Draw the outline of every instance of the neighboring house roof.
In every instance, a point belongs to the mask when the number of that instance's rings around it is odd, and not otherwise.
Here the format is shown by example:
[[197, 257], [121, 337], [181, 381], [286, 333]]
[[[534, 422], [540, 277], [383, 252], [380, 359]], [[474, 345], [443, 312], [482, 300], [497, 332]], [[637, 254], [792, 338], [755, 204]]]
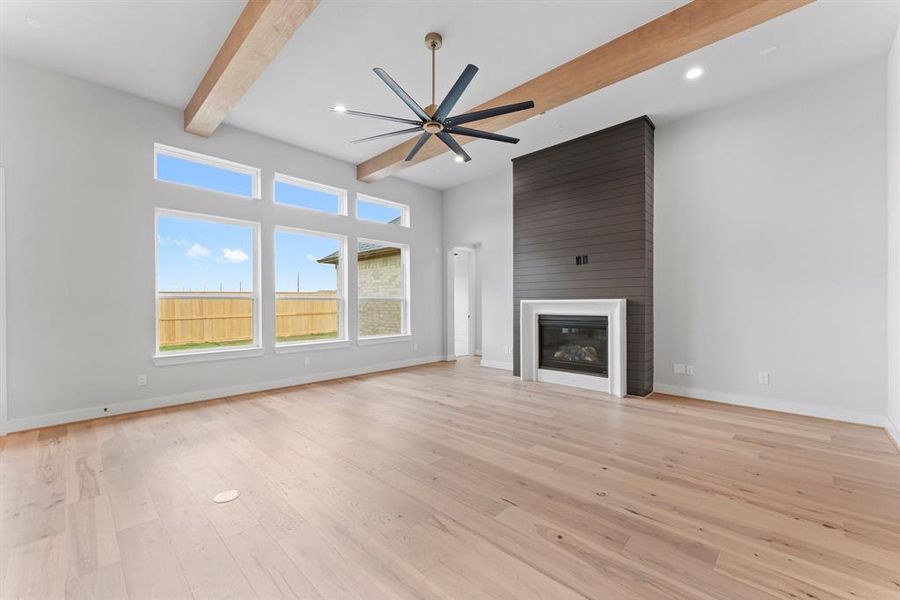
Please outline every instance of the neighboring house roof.
[[[393, 255], [399, 253], [401, 249], [394, 247], [372, 242], [359, 242], [357, 253], [358, 259], [369, 259]], [[334, 252], [317, 260], [318, 263], [327, 264], [337, 264], [339, 256], [339, 251]], [[400, 216], [389, 222], [389, 224], [400, 224]]]

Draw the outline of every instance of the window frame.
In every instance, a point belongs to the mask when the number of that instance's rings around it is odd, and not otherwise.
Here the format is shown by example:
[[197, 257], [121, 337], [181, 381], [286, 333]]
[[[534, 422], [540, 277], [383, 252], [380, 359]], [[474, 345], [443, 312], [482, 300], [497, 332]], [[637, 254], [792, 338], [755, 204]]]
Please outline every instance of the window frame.
[[[411, 302], [409, 244], [361, 237], [356, 237], [357, 250], [356, 267], [357, 275], [356, 298], [356, 339], [358, 345], [363, 345], [393, 341], [402, 341], [412, 337], [411, 322]], [[359, 244], [364, 242], [377, 244], [400, 249], [401, 287], [402, 297], [387, 296], [363, 296], [360, 292], [359, 287], [358, 250]], [[388, 334], [369, 336], [360, 335], [359, 328], [360, 300], [401, 300], [401, 331], [397, 334]]]
[[[246, 200], [261, 200], [261, 169], [225, 159], [204, 154], [159, 143], [154, 143], [153, 168], [154, 180], [167, 184], [176, 185], [239, 198]], [[158, 173], [158, 155], [167, 156], [237, 173], [252, 176], [252, 196], [246, 196], [197, 185], [160, 179]]]
[[[273, 204], [299, 210], [306, 211], [317, 214], [322, 214], [336, 216], [348, 216], [348, 193], [346, 189], [341, 188], [308, 180], [278, 172], [275, 172], [273, 180], [272, 191], [272, 200]], [[295, 187], [299, 187], [315, 191], [332, 194], [333, 193], [338, 196], [338, 212], [334, 213], [329, 211], [313, 208], [300, 206], [278, 201], [276, 193], [276, 184], [280, 182]]]
[[[320, 349], [330, 347], [339, 347], [348, 345], [349, 339], [347, 322], [348, 318], [347, 270], [346, 258], [348, 254], [348, 239], [346, 235], [319, 231], [282, 225], [275, 225], [273, 231], [273, 254], [272, 267], [274, 283], [274, 275], [277, 270], [277, 233], [280, 232], [333, 239], [337, 240], [340, 254], [337, 271], [337, 296], [310, 296], [303, 299], [317, 299], [338, 300], [339, 307], [338, 330], [338, 337], [330, 340], [320, 340], [281, 342], [277, 341], [277, 321], [273, 325], [273, 333], [272, 338], [276, 352], [280, 353], [308, 349]], [[273, 284], [273, 300], [277, 300], [277, 290]], [[275, 312], [273, 304], [273, 316], [277, 319]]]
[[[264, 351], [262, 336], [261, 258], [260, 237], [261, 223], [259, 222], [168, 208], [155, 207], [154, 214], [154, 344], [153, 358], [156, 365], [175, 364], [262, 355]], [[252, 320], [253, 342], [245, 346], [166, 352], [160, 352], [159, 304], [160, 296], [158, 283], [159, 273], [159, 235], [158, 228], [160, 215], [170, 217], [249, 227], [252, 233], [251, 242], [252, 254], [251, 258], [253, 291], [250, 297], [253, 302]], [[239, 295], [233, 292], [222, 292], [215, 297], [246, 298], [245, 294]]]
[[410, 228], [410, 206], [405, 204], [384, 199], [357, 192], [355, 204], [355, 216], [357, 220], [382, 225], [392, 225], [389, 223], [384, 223], [359, 216], [359, 204], [361, 200], [364, 202], [401, 210], [400, 224], [393, 224], [396, 226]]

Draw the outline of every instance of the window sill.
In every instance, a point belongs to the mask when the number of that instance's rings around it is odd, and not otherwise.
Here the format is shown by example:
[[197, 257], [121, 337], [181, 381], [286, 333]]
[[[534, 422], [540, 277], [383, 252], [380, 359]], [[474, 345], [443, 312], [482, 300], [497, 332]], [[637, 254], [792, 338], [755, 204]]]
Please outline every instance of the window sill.
[[265, 351], [262, 347], [256, 346], [231, 349], [221, 349], [206, 351], [185, 353], [157, 354], [153, 357], [154, 363], [158, 366], [212, 361], [230, 359], [254, 357], [262, 356]]
[[275, 346], [275, 354], [281, 354], [299, 352], [344, 348], [350, 346], [350, 340], [333, 340], [317, 342], [308, 342], [286, 343], [280, 344]]
[[357, 345], [362, 346], [386, 343], [405, 342], [411, 341], [413, 335], [409, 334], [403, 334], [399, 335], [391, 335], [372, 337], [359, 338], [357, 341]]

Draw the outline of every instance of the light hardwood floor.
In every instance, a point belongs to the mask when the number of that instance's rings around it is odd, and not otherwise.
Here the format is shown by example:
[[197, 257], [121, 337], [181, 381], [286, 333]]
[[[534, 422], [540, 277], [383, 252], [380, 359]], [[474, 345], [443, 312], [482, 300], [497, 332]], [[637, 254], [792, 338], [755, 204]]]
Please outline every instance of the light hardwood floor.
[[[1, 439], [2, 517], [0, 568], [2, 598], [358, 598], [564, 599], [573, 598], [713, 598], [900, 599], [900, 455], [880, 429], [682, 399], [612, 399], [568, 388], [518, 382], [511, 374], [465, 362], [439, 364], [11, 435]], [[242, 490], [239, 501], [217, 506], [210, 498], [228, 487]]]

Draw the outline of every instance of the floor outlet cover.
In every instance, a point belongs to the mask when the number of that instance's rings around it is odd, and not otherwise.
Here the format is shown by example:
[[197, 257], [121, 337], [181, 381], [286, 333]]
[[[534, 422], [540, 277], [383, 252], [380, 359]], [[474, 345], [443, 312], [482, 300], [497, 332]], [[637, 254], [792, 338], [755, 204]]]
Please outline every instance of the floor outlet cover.
[[237, 490], [229, 490], [218, 493], [212, 500], [216, 503], [225, 503], [230, 502], [238, 498], [241, 493]]

